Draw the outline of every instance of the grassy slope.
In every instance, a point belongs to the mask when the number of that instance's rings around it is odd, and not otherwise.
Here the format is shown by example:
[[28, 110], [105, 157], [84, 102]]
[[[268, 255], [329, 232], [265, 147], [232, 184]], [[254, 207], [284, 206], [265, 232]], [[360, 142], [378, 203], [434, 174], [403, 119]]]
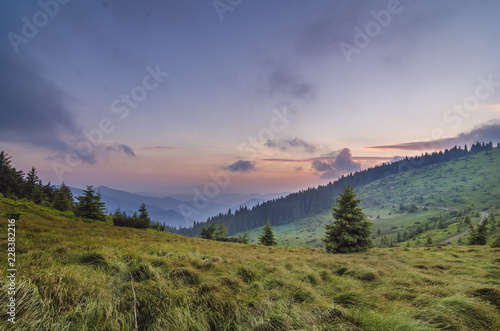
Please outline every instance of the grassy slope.
[[[381, 235], [375, 235], [377, 241], [383, 234], [395, 238], [397, 231], [403, 232], [405, 228], [417, 222], [426, 222], [428, 218], [448, 213], [445, 209], [454, 209], [461, 210], [473, 204], [475, 209], [480, 211], [492, 208], [500, 209], [500, 173], [497, 168], [500, 163], [500, 149], [496, 148], [489, 152], [484, 152], [459, 160], [386, 177], [357, 189], [358, 197], [363, 200], [361, 206], [374, 224], [374, 230], [381, 229]], [[332, 222], [331, 209], [311, 217], [307, 217], [286, 225], [273, 227], [279, 244], [318, 247], [323, 247], [321, 240], [325, 235], [324, 224]], [[455, 224], [444, 230], [433, 230], [418, 237], [409, 243], [413, 245], [418, 241], [425, 243], [427, 235], [431, 235], [433, 242], [449, 238], [468, 229], [462, 226], [459, 230]], [[414, 203], [421, 207], [427, 206], [428, 210], [424, 211], [422, 207], [415, 213], [396, 213], [400, 203], [407, 204]], [[252, 242], [257, 242], [262, 228], [257, 228], [248, 232]], [[479, 218], [473, 218], [471, 224], [479, 224]], [[422, 194], [423, 201], [418, 200]], [[399, 228], [390, 229], [395, 226]]]
[[[14, 329], [2, 315], [0, 329], [37, 330], [132, 330], [134, 313], [130, 274], [134, 277], [140, 330], [266, 330], [283, 329], [348, 330], [433, 330], [437, 329], [476, 330], [498, 330], [500, 326], [500, 250], [487, 247], [464, 247], [393, 249], [373, 249], [367, 253], [343, 255], [331, 255], [315, 248], [285, 247], [271, 248], [209, 241], [164, 233], [77, 222], [27, 204], [0, 199], [1, 248], [7, 246], [5, 212], [15, 210], [23, 212], [17, 224], [17, 323]], [[0, 302], [6, 303], [6, 281], [7, 257], [5, 252], [0, 255]]]

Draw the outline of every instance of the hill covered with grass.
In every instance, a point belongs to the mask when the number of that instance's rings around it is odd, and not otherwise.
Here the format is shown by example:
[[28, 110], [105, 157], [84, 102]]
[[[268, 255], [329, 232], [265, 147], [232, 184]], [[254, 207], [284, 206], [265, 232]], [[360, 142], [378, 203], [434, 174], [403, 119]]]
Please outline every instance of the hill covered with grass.
[[[385, 236], [388, 240], [397, 241], [397, 232], [402, 239], [406, 230], [408, 235], [420, 225], [423, 231], [409, 240], [400, 240], [399, 245], [424, 246], [429, 236], [433, 243], [438, 243], [468, 230], [465, 220], [468, 214], [472, 225], [479, 224], [482, 211], [495, 215], [500, 211], [500, 173], [497, 168], [500, 163], [500, 147], [494, 149], [465, 157], [461, 159], [415, 169], [388, 176], [357, 188], [356, 192], [362, 201], [360, 205], [374, 224], [373, 238], [377, 244]], [[278, 243], [284, 245], [294, 245], [316, 247], [323, 247], [321, 240], [325, 235], [324, 225], [333, 221], [331, 209], [312, 216], [305, 217], [291, 223], [273, 227]], [[252, 242], [257, 242], [261, 227], [248, 231]], [[444, 228], [437, 228], [441, 218]], [[467, 237], [463, 237], [461, 242], [466, 241]], [[456, 245], [458, 239], [451, 242]]]
[[[500, 249], [487, 246], [372, 249], [365, 253], [338, 255], [327, 254], [321, 249], [283, 246], [273, 247], [227, 243], [184, 237], [164, 232], [115, 227], [111, 225], [88, 223], [66, 218], [64, 214], [26, 202], [0, 198], [1, 247], [7, 247], [7, 213], [16, 212], [21, 214], [16, 223], [16, 324], [11, 324], [4, 313], [0, 322], [0, 329], [13, 330], [134, 330], [134, 290], [139, 330], [435, 330], [499, 330], [500, 324]], [[7, 250], [0, 254], [0, 301], [6, 303], [9, 284], [6, 277]]]

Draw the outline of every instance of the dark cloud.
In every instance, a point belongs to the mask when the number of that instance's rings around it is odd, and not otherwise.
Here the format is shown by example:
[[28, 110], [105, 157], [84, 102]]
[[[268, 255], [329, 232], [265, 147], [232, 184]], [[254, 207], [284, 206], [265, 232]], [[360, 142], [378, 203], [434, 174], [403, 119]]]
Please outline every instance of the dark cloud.
[[333, 169], [333, 163], [331, 162], [325, 162], [318, 160], [314, 160], [311, 164], [312, 168], [317, 171], [320, 172], [322, 172]]
[[328, 4], [323, 11], [324, 15], [303, 25], [300, 31], [298, 31], [295, 45], [298, 52], [304, 55], [316, 57], [319, 56], [327, 56], [329, 57], [339, 51], [339, 43], [344, 42], [352, 42], [354, 34], [353, 28], [358, 25], [362, 25], [362, 19], [367, 19], [362, 15], [366, 15], [376, 4], [373, 3], [343, 0]]
[[345, 173], [346, 172], [352, 172], [357, 171], [361, 169], [361, 164], [353, 161], [352, 156], [351, 150], [347, 148], [343, 148], [345, 149], [340, 150], [334, 162], [334, 168], [341, 172]]
[[452, 147], [456, 145], [470, 144], [479, 141], [490, 142], [488, 141], [496, 142], [500, 141], [500, 120], [494, 120], [476, 127], [470, 131], [463, 133], [451, 138], [446, 138], [430, 141], [424, 141], [396, 144], [392, 145], [374, 146], [369, 147], [367, 148], [393, 150], [391, 149], [399, 150], [438, 150]]
[[305, 80], [303, 76], [299, 74], [292, 68], [281, 62], [269, 61], [268, 64], [270, 70], [266, 80], [269, 95], [271, 96], [283, 94], [289, 97], [293, 97], [299, 99], [310, 99], [314, 97], [315, 93], [315, 87], [310, 83]]
[[[403, 8], [399, 14], [391, 15], [390, 20], [386, 27], [382, 27], [381, 33], [370, 40], [370, 43], [381, 47], [381, 64], [391, 67], [400, 66], [411, 60], [416, 52], [420, 51], [422, 45], [428, 43], [428, 36], [452, 25], [461, 17], [460, 12], [457, 8], [461, 7], [453, 3], [430, 1], [414, 6], [408, 1], [401, 1], [398, 8]], [[344, 56], [340, 47], [341, 42], [354, 45], [355, 27], [364, 30], [367, 24], [376, 20], [373, 14], [388, 10], [388, 2], [383, 0], [369, 1], [360, 1], [340, 0], [327, 3], [322, 10], [323, 15], [300, 26], [300, 30], [296, 32], [295, 45], [297, 53], [312, 59], [324, 58], [331, 62], [332, 56]], [[396, 47], [388, 46], [394, 43]], [[475, 6], [471, 2], [470, 7]]]
[[254, 162], [242, 160], [240, 160], [224, 168], [227, 170], [233, 172], [245, 172], [254, 171], [256, 170]]
[[133, 157], [137, 157], [136, 156], [132, 148], [124, 144], [117, 144], [110, 146], [106, 146], [106, 150], [111, 151], [122, 153]]
[[267, 140], [266, 144], [264, 144], [268, 147], [275, 148], [284, 151], [295, 148], [305, 149], [304, 150], [309, 153], [314, 153], [316, 150], [316, 146], [305, 141], [297, 138], [293, 138], [295, 139], [281, 140]]
[[[330, 179], [339, 177], [342, 173], [349, 173], [361, 170], [361, 164], [357, 162], [353, 161], [352, 153], [347, 147], [337, 152], [330, 153], [328, 154], [335, 155], [335, 158], [327, 161], [323, 161], [319, 159], [313, 160], [311, 164], [312, 168], [318, 172], [322, 172], [320, 178], [325, 179]], [[321, 157], [322, 160], [326, 157]]]
[[[44, 68], [24, 55], [11, 52], [2, 52], [0, 58], [3, 68], [0, 77], [0, 141], [23, 144], [37, 148], [45, 148], [53, 152], [47, 159], [52, 160], [65, 160], [67, 153], [86, 163], [93, 164], [98, 163], [97, 156], [109, 152], [118, 152], [135, 157], [135, 153], [129, 146], [122, 144], [117, 144], [110, 146], [96, 146], [90, 143], [82, 132], [82, 128], [75, 119], [77, 115], [71, 110], [76, 100], [60, 88], [45, 78]], [[91, 150], [79, 149], [79, 146], [92, 146]]]
[[41, 67], [31, 60], [26, 58], [21, 54], [15, 55], [11, 49], [10, 52], [1, 52], [0, 59], [2, 66], [2, 73], [0, 77], [0, 141], [22, 143], [37, 147], [43, 147], [60, 152], [66, 151], [66, 145], [61, 136], [66, 133], [73, 134], [78, 127], [68, 106], [71, 100], [70, 96], [51, 82], [44, 78]]

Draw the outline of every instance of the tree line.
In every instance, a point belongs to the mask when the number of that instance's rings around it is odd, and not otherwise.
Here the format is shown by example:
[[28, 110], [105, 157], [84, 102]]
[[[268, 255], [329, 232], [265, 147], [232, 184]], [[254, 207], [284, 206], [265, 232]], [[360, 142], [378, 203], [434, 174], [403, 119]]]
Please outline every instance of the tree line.
[[[11, 157], [2, 150], [0, 153], [0, 196], [16, 200], [19, 199], [25, 199], [41, 206], [54, 209], [62, 212], [66, 212], [68, 217], [74, 216], [83, 220], [92, 221], [106, 221], [106, 208], [100, 192], [96, 192], [93, 186], [87, 186], [82, 195], [75, 198], [72, 193], [69, 187], [63, 182], [60, 187], [53, 186], [50, 182], [44, 185], [38, 176], [36, 168], [32, 167], [30, 171], [25, 173], [14, 168], [11, 163]], [[130, 216], [118, 209], [112, 216], [112, 223], [117, 226], [140, 228], [151, 228], [162, 231], [165, 231], [165, 226], [156, 221], [152, 222], [148, 214], [146, 205], [142, 203], [137, 212]]]
[[459, 159], [464, 157], [493, 149], [493, 142], [485, 143], [476, 142], [469, 148], [466, 144], [463, 148], [458, 146], [438, 152], [428, 153], [413, 157], [407, 157], [401, 160], [390, 163], [386, 163], [344, 176], [333, 182], [327, 184], [290, 194], [287, 196], [260, 203], [250, 209], [245, 206], [233, 211], [229, 209], [227, 213], [221, 213], [208, 219], [204, 222], [194, 222], [192, 227], [182, 227], [178, 229], [174, 227], [166, 227], [167, 231], [187, 236], [195, 237], [200, 234], [202, 227], [212, 222], [224, 224], [229, 234], [244, 232], [250, 229], [263, 226], [268, 221], [274, 226], [287, 224], [301, 218], [314, 215], [331, 208], [335, 198], [347, 185], [355, 188], [394, 174]]

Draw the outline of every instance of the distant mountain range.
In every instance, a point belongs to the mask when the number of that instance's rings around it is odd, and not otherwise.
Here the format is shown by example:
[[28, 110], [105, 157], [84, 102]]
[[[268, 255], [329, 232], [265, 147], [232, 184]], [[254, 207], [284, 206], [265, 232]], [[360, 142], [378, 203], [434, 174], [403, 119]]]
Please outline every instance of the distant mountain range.
[[[288, 193], [282, 193], [260, 194], [256, 193], [250, 194], [222, 194], [208, 202], [204, 208], [198, 209], [192, 198], [188, 195], [157, 196], [146, 193], [132, 193], [104, 186], [94, 187], [102, 196], [102, 200], [105, 204], [107, 209], [107, 213], [114, 213], [118, 208], [130, 215], [139, 209], [140, 204], [145, 203], [147, 206], [148, 212], [152, 220], [156, 220], [163, 224], [175, 227], [188, 227], [192, 226], [194, 221], [204, 221], [208, 218], [215, 215], [228, 212], [229, 209], [235, 210], [241, 207], [251, 208], [256, 205], [272, 199], [286, 195]], [[81, 196], [84, 190], [74, 187], [70, 187], [74, 197]]]

